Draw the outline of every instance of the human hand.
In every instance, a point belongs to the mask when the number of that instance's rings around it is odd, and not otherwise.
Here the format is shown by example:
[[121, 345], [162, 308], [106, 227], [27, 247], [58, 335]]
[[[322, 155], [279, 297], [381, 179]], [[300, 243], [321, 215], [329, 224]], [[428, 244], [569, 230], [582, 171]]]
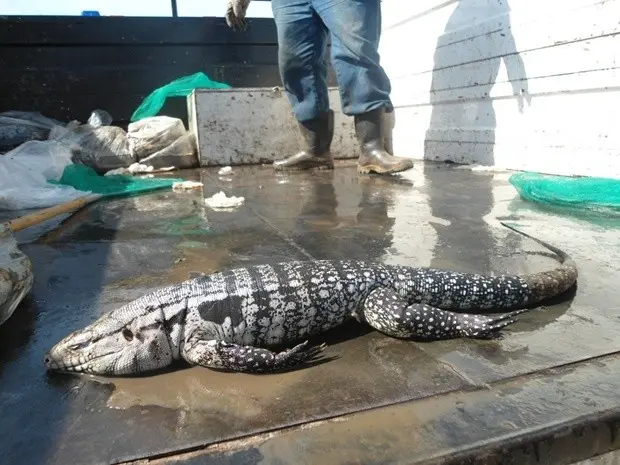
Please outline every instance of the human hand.
[[228, 0], [228, 4], [225, 17], [228, 26], [235, 31], [238, 30], [245, 31], [247, 28], [247, 23], [245, 19], [246, 14], [248, 7], [250, 3], [250, 0]]

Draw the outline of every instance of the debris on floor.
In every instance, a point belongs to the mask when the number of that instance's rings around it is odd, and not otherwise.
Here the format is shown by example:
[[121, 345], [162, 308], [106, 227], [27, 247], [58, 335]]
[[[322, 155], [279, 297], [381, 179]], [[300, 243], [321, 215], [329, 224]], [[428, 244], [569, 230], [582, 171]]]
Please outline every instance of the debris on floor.
[[218, 175], [228, 175], [232, 174], [232, 168], [229, 166], [225, 166], [218, 171]]
[[478, 172], [504, 172], [508, 169], [497, 165], [490, 166], [475, 164], [466, 164], [460, 165], [455, 167], [454, 169], [463, 170]]
[[105, 173], [105, 176], [128, 174], [133, 175], [137, 174], [165, 172], [175, 170], [177, 167], [172, 166], [156, 169], [152, 166], [140, 163], [134, 163], [128, 167], [124, 167], [111, 170]]
[[245, 197], [234, 197], [236, 196], [227, 197], [223, 190], [210, 197], [205, 199], [206, 204], [210, 207], [214, 209], [228, 209], [240, 206], [245, 202]]
[[181, 182], [177, 182], [172, 185], [172, 189], [175, 191], [182, 191], [195, 189], [203, 187], [203, 183], [194, 181], [183, 181]]

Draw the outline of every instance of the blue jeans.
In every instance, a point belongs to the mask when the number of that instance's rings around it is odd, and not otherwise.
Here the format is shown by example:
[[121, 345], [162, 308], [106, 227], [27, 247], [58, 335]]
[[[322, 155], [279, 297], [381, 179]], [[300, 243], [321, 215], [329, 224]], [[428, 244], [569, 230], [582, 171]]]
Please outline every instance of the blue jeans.
[[312, 119], [329, 110], [329, 102], [327, 89], [328, 63], [327, 37], [331, 33], [331, 54], [332, 64], [338, 83], [343, 113], [350, 116], [385, 107], [387, 112], [393, 109], [390, 98], [391, 86], [389, 79], [381, 65], [378, 48], [381, 32], [381, 11], [380, 0], [271, 0], [278, 35], [279, 49], [279, 68], [283, 85], [297, 119], [302, 122]]

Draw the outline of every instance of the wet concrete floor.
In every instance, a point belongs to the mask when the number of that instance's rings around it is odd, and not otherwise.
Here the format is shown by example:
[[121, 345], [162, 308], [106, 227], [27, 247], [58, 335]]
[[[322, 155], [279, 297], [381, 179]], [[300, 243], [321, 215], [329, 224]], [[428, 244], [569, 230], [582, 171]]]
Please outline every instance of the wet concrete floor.
[[[238, 167], [230, 177], [219, 177], [216, 170], [186, 171], [174, 175], [205, 182], [203, 191], [158, 193], [94, 204], [55, 228], [20, 233], [21, 249], [32, 259], [36, 280], [30, 296], [0, 329], [0, 456], [3, 463], [114, 463], [176, 453], [296, 425], [339, 417], [337, 422], [308, 429], [295, 429], [258, 447], [239, 445], [239, 455], [209, 455], [187, 458], [190, 463], [275, 463], [281, 456], [284, 463], [402, 462], [404, 452], [408, 461], [425, 460], [510, 433], [530, 432], [546, 421], [569, 422], [589, 411], [608, 412], [620, 406], [618, 362], [614, 357], [591, 361], [619, 352], [620, 321], [616, 303], [620, 295], [620, 219], [590, 218], [548, 212], [518, 199], [506, 173], [474, 172], [448, 165], [428, 163], [396, 178], [359, 177], [352, 166], [339, 166], [334, 172], [275, 174], [270, 167]], [[102, 313], [158, 287], [202, 273], [248, 264], [319, 258], [351, 258], [489, 273], [525, 273], [553, 267], [556, 261], [542, 247], [500, 226], [498, 219], [512, 222], [524, 231], [561, 247], [575, 258], [581, 271], [577, 291], [526, 314], [505, 332], [504, 339], [491, 341], [459, 340], [420, 344], [394, 340], [357, 325], [348, 325], [323, 337], [329, 344], [326, 363], [291, 373], [259, 376], [222, 373], [180, 364], [166, 373], [132, 379], [112, 379], [46, 374], [42, 361], [45, 351], [67, 333], [89, 323]], [[246, 198], [245, 205], [233, 211], [214, 212], [202, 200], [220, 190]], [[333, 445], [341, 438], [351, 443], [344, 450]], [[548, 371], [568, 364], [569, 373]], [[380, 407], [359, 415], [344, 415]], [[522, 397], [530, 390], [533, 401]]]

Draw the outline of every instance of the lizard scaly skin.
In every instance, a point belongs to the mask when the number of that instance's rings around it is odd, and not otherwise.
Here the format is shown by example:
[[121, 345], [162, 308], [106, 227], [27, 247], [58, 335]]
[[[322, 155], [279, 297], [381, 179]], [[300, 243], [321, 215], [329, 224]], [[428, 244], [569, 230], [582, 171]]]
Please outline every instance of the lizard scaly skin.
[[[258, 265], [219, 272], [160, 289], [102, 316], [91, 325], [67, 336], [50, 350], [44, 360], [49, 370], [111, 375], [132, 375], [160, 369], [179, 359], [205, 367], [252, 373], [272, 372], [295, 367], [316, 357], [325, 346], [309, 346], [306, 339], [336, 327], [353, 318], [391, 337], [431, 341], [449, 338], [492, 336], [514, 321], [523, 308], [563, 293], [575, 284], [578, 272], [574, 261], [560, 250], [539, 240], [534, 239], [559, 255], [563, 262], [553, 270], [522, 276], [488, 276], [434, 269], [387, 265], [355, 261], [305, 261]], [[278, 352], [272, 351], [273, 346], [294, 345], [293, 349]], [[502, 310], [514, 310], [498, 316], [480, 314]]]

